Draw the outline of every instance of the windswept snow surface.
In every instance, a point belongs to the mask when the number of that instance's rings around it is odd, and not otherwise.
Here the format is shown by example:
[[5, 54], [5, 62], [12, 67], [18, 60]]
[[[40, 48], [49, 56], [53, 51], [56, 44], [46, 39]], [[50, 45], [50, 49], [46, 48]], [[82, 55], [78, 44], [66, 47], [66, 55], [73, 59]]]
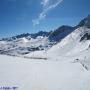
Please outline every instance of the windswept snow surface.
[[10, 87], [15, 86], [19, 88], [16, 90], [90, 90], [90, 71], [88, 71], [79, 63], [73, 63], [70, 59], [56, 60], [52, 59], [44, 60], [33, 60], [16, 57], [14, 57], [4, 56], [0, 55], [0, 86], [8, 86]]

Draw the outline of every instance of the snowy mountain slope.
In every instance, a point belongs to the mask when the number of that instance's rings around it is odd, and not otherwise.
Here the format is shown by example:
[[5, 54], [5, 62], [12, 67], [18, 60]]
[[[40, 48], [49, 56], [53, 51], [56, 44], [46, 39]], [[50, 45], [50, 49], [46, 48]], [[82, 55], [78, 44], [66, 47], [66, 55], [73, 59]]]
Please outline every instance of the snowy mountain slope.
[[89, 41], [86, 37], [85, 39], [81, 41], [81, 38], [87, 33], [89, 34], [90, 33], [90, 29], [89, 29], [85, 27], [81, 27], [77, 29], [65, 38], [59, 43], [55, 45], [50, 49], [47, 51], [38, 51], [28, 54], [25, 55], [25, 57], [30, 59], [31, 58], [35, 58], [40, 59], [38, 58], [43, 59], [47, 59], [47, 60], [49, 59], [58, 61], [57, 60], [63, 61], [61, 60], [71, 60], [71, 62], [77, 62], [81, 64], [82, 66], [88, 70], [90, 70], [90, 39]]
[[8, 38], [2, 38], [0, 41], [0, 54], [4, 54], [9, 55], [19, 56], [30, 53], [34, 51], [38, 51], [42, 50], [46, 49], [45, 50], [50, 48], [51, 47], [55, 44], [59, 42], [58, 41], [65, 37], [66, 36], [70, 33], [72, 32], [73, 27], [67, 26], [63, 26], [59, 28], [52, 32], [45, 32], [41, 31], [37, 33], [33, 34], [29, 34], [29, 33], [19, 35]]
[[18, 90], [90, 90], [90, 72], [83, 68], [81, 64], [79, 63], [72, 63], [71, 60], [68, 59], [64, 60], [58, 60], [58, 61], [50, 59], [46, 60], [33, 60], [21, 58], [15, 57], [4, 56], [0, 55], [0, 86], [7, 86], [12, 88], [13, 87], [18, 87]]
[[[57, 43], [61, 41], [61, 46], [66, 46], [67, 49], [63, 49], [63, 51], [62, 55], [65, 51], [65, 53], [68, 52], [69, 48], [73, 48], [75, 46], [74, 44], [80, 39], [80, 41], [87, 39], [90, 39], [90, 33], [87, 33], [90, 25], [89, 23], [90, 21], [90, 15], [87, 16], [87, 17], [82, 20], [81, 21], [77, 26], [73, 27], [64, 25], [53, 31], [47, 32], [41, 31], [37, 33], [33, 34], [26, 33], [8, 38], [4, 38], [0, 39], [0, 54], [11, 55], [15, 56], [19, 56], [24, 55], [30, 53], [34, 51], [37, 51], [46, 50], [50, 48]], [[72, 46], [68, 44], [72, 43], [73, 44]], [[84, 28], [88, 28], [84, 30], [83, 30]], [[81, 37], [80, 34], [82, 35], [82, 38], [79, 37]], [[75, 29], [75, 34], [74, 32]], [[76, 41], [76, 42], [72, 42], [75, 41]], [[78, 30], [79, 29], [81, 30]], [[74, 34], [71, 34], [72, 33]], [[78, 44], [77, 45], [78, 47]]]
[[[49, 49], [46, 48], [50, 43], [46, 35], [45, 37], [41, 36], [39, 36], [35, 38], [29, 38], [24, 37], [12, 40], [6, 40], [0, 41], [0, 48], [2, 49], [0, 52], [5, 51], [6, 54], [9, 53], [16, 56], [17, 52], [23, 53], [23, 50], [25, 53], [28, 51], [25, 51], [27, 47], [30, 47], [29, 49], [31, 50], [31, 47], [34, 52], [28, 53], [30, 54], [24, 54], [23, 56], [19, 57], [13, 57], [2, 55], [0, 55], [0, 86], [4, 86], [13, 87], [13, 86], [18, 87], [18, 90], [90, 90], [90, 28], [85, 25], [77, 27], [73, 32], [72, 32]], [[37, 47], [36, 49], [35, 47], [41, 45], [44, 46], [45, 49], [41, 51], [38, 51]], [[35, 46], [34, 48], [32, 47], [33, 45]], [[18, 50], [22, 49], [21, 50], [21, 51]]]
[[[44, 51], [39, 51], [32, 53], [33, 56], [33, 53], [35, 57], [39, 55], [39, 56], [44, 57], [42, 56], [47, 57], [47, 60], [42, 60], [38, 58], [37, 60], [28, 58], [28, 59], [23, 58], [15, 57], [4, 56], [0, 55], [0, 86], [8, 86], [12, 88], [14, 86], [18, 88], [18, 90], [90, 90], [90, 54], [90, 40], [89, 40], [85, 37], [82, 41], [81, 38], [87, 33], [89, 34], [90, 29], [89, 29], [85, 27], [80, 27], [73, 32], [61, 41], [61, 42], [54, 46], [49, 50], [45, 53]], [[4, 44], [4, 42], [1, 43]], [[42, 54], [43, 56], [40, 55]], [[26, 43], [26, 40], [25, 41]]]
[[[37, 52], [39, 51], [25, 55], [27, 57], [37, 57], [37, 58], [41, 56], [45, 58], [45, 57], [50, 58], [51, 58], [53, 57], [51, 56], [55, 56], [52, 58], [56, 58], [60, 57], [58, 58], [65, 58], [65, 59], [69, 57], [71, 58], [77, 55], [77, 56], [81, 54], [82, 52], [86, 52], [86, 51], [90, 46], [90, 28], [89, 28], [86, 26], [85, 25], [81, 27], [80, 26], [78, 27], [77, 26], [79, 25], [75, 26], [77, 27], [76, 29], [68, 35], [57, 44], [55, 45], [46, 52], [47, 51], [43, 51]], [[86, 57], [90, 56], [86, 54], [88, 53], [85, 54], [80, 57], [83, 57], [83, 60], [86, 55], [88, 56]], [[79, 58], [77, 57], [78, 58], [73, 58], [73, 60]], [[86, 19], [85, 19], [86, 21], [88, 20]]]
[[[88, 70], [90, 70], [90, 29], [89, 27], [90, 23], [89, 25], [90, 21], [90, 15], [87, 17], [78, 24], [80, 25], [75, 26], [78, 28], [75, 30], [70, 34], [62, 40], [61, 41], [61, 42], [54, 46], [49, 50], [47, 52], [47, 56], [48, 58], [52, 58], [53, 55], [58, 61], [58, 59], [63, 60], [69, 59], [76, 62], [80, 63], [82, 66]], [[82, 27], [81, 24], [81, 23], [83, 23]], [[77, 27], [78, 26], [80, 27]]]
[[71, 33], [71, 34], [64, 38], [61, 42], [54, 46], [50, 49], [47, 51], [47, 56], [48, 58], [52, 58], [52, 56], [58, 60], [61, 59], [59, 60], [64, 60], [69, 59], [73, 61], [77, 61], [78, 59], [78, 62], [82, 64], [83, 66], [89, 70], [90, 70], [90, 39], [87, 38], [87, 37], [82, 40], [81, 39], [87, 32], [89, 36], [90, 34], [90, 29], [89, 29], [86, 27], [81, 27], [77, 29]]
[[[50, 52], [57, 52], [57, 53], [55, 53], [57, 55], [59, 54], [60, 55], [60, 53], [58, 53], [58, 51], [60, 51], [61, 50], [61, 56], [63, 54], [65, 55], [65, 53], [70, 52], [71, 50], [74, 49], [75, 47], [78, 47], [78, 48], [81, 47], [81, 46], [83, 44], [84, 46], [82, 46], [83, 48], [85, 48], [85, 49], [89, 47], [90, 44], [90, 41], [89, 40], [88, 41], [87, 40], [85, 41], [85, 40], [81, 41], [81, 38], [87, 33], [90, 34], [90, 29], [86, 28], [86, 27], [81, 27], [77, 29], [74, 31], [71, 34], [64, 38], [62, 41], [55, 46], [53, 46], [54, 47], [49, 50], [48, 52], [50, 53]], [[84, 43], [84, 42], [86, 42]], [[84, 47], [84, 46], [86, 46]], [[81, 45], [80, 45], [81, 44]], [[85, 44], [85, 45], [84, 45]], [[86, 48], [85, 47], [86, 47]]]
[[0, 53], [2, 54], [15, 55], [21, 55], [32, 52], [33, 51], [42, 50], [46, 47], [47, 48], [52, 47], [49, 45], [53, 43], [48, 41], [50, 40], [47, 40], [47, 37], [39, 37], [41, 36], [38, 37], [34, 39], [32, 37], [29, 41], [28, 39], [24, 37], [25, 38], [20, 38], [16, 40], [10, 41], [0, 41]]

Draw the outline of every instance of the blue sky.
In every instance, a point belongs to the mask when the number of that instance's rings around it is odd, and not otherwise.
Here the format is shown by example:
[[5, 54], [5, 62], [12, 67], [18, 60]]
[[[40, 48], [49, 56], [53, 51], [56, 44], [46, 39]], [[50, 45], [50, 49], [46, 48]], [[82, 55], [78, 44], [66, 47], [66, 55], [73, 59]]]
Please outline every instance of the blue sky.
[[72, 26], [78, 24], [79, 21], [89, 14], [90, 14], [90, 0], [0, 0], [0, 37], [7, 37], [23, 33], [25, 33], [30, 32], [28, 33], [33, 33], [37, 32], [41, 30], [45, 31], [54, 30], [56, 28], [57, 28], [62, 25], [70, 25]]

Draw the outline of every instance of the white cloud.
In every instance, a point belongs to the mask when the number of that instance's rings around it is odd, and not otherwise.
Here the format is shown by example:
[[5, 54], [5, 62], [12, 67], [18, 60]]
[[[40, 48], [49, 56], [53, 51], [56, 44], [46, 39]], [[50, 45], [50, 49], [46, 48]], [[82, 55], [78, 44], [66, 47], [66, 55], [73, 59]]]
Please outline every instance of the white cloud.
[[48, 5], [49, 1], [50, 0], [43, 0], [41, 3], [43, 6], [44, 7]]
[[42, 3], [43, 9], [43, 10], [39, 15], [37, 19], [33, 20], [32, 19], [33, 25], [38, 25], [39, 24], [41, 20], [45, 19], [45, 17], [46, 17], [48, 12], [58, 6], [63, 0], [42, 0], [41, 5]]
[[33, 25], [38, 25], [39, 24], [41, 20], [43, 20], [46, 16], [45, 12], [41, 12], [43, 13], [40, 13], [37, 19], [33, 20], [32, 19]]

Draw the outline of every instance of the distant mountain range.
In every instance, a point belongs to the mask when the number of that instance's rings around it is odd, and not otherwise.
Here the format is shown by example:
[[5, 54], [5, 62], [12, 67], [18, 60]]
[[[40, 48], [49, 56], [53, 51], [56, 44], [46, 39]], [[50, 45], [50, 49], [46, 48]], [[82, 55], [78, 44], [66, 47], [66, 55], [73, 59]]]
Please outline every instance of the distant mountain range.
[[[31, 34], [27, 33], [23, 33], [23, 34], [7, 38], [4, 38], [0, 39], [0, 54], [3, 54], [17, 56], [24, 55], [30, 53], [34, 51], [43, 50], [48, 50], [50, 48], [54, 45], [61, 41], [63, 40], [61, 39], [63, 39], [75, 30], [81, 27], [88, 28], [90, 28], [90, 15], [87, 16], [87, 17], [80, 21], [80, 23], [74, 27], [69, 26], [65, 25], [62, 26], [53, 31], [48, 32], [44, 31], [40, 31], [37, 33]], [[80, 41], [88, 39], [89, 41], [90, 39], [90, 32], [89, 34], [87, 30], [87, 32], [85, 31], [87, 33], [83, 33], [83, 36], [81, 36], [81, 40]]]

